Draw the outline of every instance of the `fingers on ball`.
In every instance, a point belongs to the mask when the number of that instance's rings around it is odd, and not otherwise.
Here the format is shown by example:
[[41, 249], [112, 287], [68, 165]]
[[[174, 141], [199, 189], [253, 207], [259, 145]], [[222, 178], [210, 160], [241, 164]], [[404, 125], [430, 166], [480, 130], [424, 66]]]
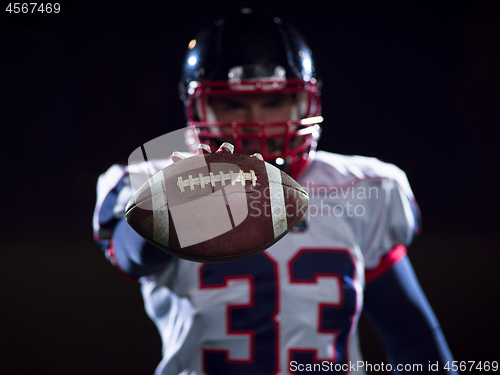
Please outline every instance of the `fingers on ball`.
[[259, 153], [254, 153], [254, 154], [250, 156], [254, 158], [255, 158], [261, 161], [264, 161], [263, 156]]
[[171, 158], [174, 163], [184, 159], [187, 157], [180, 152], [176, 151], [172, 154]]
[[225, 142], [218, 148], [217, 153], [233, 153], [234, 151], [234, 147], [231, 143]]
[[197, 149], [196, 151], [196, 155], [201, 155], [210, 154], [211, 152], [210, 146], [206, 144], [199, 144]]

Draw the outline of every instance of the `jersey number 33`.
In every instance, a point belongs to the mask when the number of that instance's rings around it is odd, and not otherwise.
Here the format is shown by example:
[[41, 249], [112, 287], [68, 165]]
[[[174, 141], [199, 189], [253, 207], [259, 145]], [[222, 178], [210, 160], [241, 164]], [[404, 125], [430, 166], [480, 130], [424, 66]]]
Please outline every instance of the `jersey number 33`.
[[226, 302], [226, 337], [246, 337], [249, 345], [249, 354], [244, 358], [231, 358], [228, 347], [203, 348], [203, 364], [205, 373], [213, 375], [219, 374], [262, 375], [293, 373], [289, 363], [302, 364], [319, 364], [323, 361], [336, 364], [336, 368], [346, 367], [341, 365], [347, 363], [347, 341], [356, 312], [355, 267], [353, 258], [347, 249], [317, 248], [302, 248], [283, 265], [264, 252], [243, 261], [223, 264], [203, 264], [200, 269], [200, 290], [217, 289], [223, 292], [230, 288], [231, 281], [246, 280], [248, 285], [248, 300], [243, 303]]

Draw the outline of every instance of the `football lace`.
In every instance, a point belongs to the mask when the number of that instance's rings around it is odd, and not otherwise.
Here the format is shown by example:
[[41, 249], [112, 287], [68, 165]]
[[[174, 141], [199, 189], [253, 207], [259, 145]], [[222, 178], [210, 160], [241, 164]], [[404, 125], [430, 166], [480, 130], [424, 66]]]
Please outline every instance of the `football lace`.
[[226, 181], [230, 181], [231, 185], [235, 186], [237, 182], [240, 182], [243, 187], [246, 181], [251, 181], [254, 188], [256, 185], [256, 176], [254, 170], [252, 170], [248, 173], [244, 172], [240, 169], [238, 173], [236, 173], [230, 170], [229, 173], [225, 174], [221, 171], [217, 174], [210, 172], [208, 176], [204, 176], [201, 172], [197, 177], [193, 177], [192, 175], [188, 175], [188, 179], [183, 180], [182, 177], [178, 177], [177, 185], [182, 193], [184, 192], [186, 187], [189, 187], [191, 191], [194, 191], [194, 187], [198, 185], [201, 186], [201, 189], [205, 189], [205, 185], [211, 185], [212, 188], [215, 188], [217, 182], [221, 183], [222, 187], [226, 185]]

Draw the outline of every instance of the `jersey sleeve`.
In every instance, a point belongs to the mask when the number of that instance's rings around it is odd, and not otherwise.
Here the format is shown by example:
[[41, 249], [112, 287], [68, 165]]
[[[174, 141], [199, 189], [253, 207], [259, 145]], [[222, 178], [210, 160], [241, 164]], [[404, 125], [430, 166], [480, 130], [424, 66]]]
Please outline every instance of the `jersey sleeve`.
[[420, 230], [420, 211], [412, 192], [407, 177], [402, 170], [393, 165], [380, 162], [379, 169], [383, 170], [380, 176], [373, 181], [377, 181], [379, 196], [377, 200], [373, 203], [370, 224], [367, 228], [364, 249], [365, 267], [370, 277], [381, 274], [393, 264], [399, 261], [406, 253], [405, 247], [409, 245]]
[[333, 206], [333, 216], [340, 216], [332, 225], [339, 225], [339, 220], [347, 225], [343, 229], [346, 233], [341, 235], [352, 235], [363, 257], [365, 270], [370, 271], [382, 266], [377, 271], [388, 268], [403, 257], [408, 246], [420, 229], [420, 212], [406, 175], [401, 169], [392, 164], [383, 162], [376, 158], [353, 155], [343, 155], [319, 151], [312, 166], [302, 178], [302, 182], [322, 205], [323, 198], [328, 206]]
[[125, 216], [125, 208], [128, 201], [132, 195], [132, 190], [128, 173], [126, 166], [120, 165], [114, 165], [99, 177], [97, 184], [97, 196], [93, 219], [93, 231], [94, 239], [101, 247], [106, 252], [110, 247], [113, 231], [119, 220]]

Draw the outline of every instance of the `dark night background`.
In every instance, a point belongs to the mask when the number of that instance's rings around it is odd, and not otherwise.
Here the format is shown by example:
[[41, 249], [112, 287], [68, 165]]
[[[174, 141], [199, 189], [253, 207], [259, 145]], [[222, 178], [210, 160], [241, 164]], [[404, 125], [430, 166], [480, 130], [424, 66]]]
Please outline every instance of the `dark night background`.
[[[280, 16], [297, 27], [310, 43], [323, 84], [324, 125], [320, 148], [339, 153], [375, 156], [404, 168], [423, 212], [423, 233], [408, 250], [420, 281], [437, 315], [456, 361], [500, 360], [498, 309], [499, 218], [498, 177], [500, 157], [500, 1], [441, 2], [393, 1], [248, 1], [218, 2], [189, 0], [151, 3], [82, 1], [73, 6], [62, 3], [62, 14], [56, 18], [6, 14], [4, 3], [0, 20], [0, 114], [2, 153], [0, 264], [1, 297], [0, 374], [151, 374], [160, 358], [160, 337], [144, 313], [138, 285], [120, 276], [92, 241], [91, 221], [97, 177], [113, 163], [124, 162], [135, 147], [184, 125], [182, 105], [177, 96], [177, 83], [186, 46], [201, 26], [245, 5]], [[375, 363], [385, 361], [382, 350], [363, 319], [361, 329], [366, 360]]]

